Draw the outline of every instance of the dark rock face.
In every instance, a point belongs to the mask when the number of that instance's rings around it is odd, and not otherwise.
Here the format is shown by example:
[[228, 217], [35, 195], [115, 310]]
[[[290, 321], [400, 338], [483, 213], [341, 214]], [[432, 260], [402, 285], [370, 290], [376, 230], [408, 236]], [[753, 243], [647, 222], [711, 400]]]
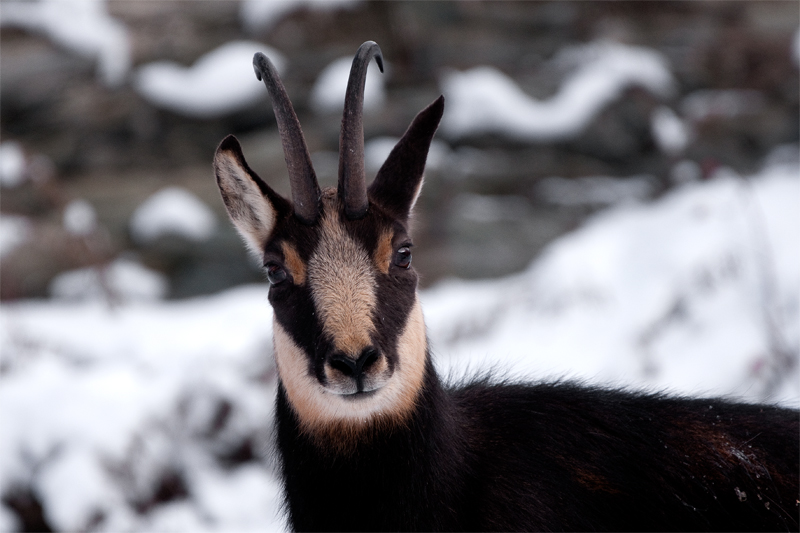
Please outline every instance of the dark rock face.
[[[655, 195], [673, 186], [669, 176], [678, 160], [691, 160], [706, 176], [722, 165], [747, 174], [776, 146], [798, 142], [798, 65], [790, 50], [800, 11], [797, 2], [366, 2], [329, 10], [297, 9], [261, 30], [247, 30], [239, 19], [239, 4], [227, 1], [199, 2], [110, 2], [108, 13], [126, 26], [132, 41], [132, 68], [163, 58], [188, 65], [207, 52], [233, 39], [254, 39], [282, 51], [289, 63], [283, 75], [316, 162], [338, 151], [339, 118], [315, 113], [310, 106], [311, 87], [322, 69], [335, 58], [352, 54], [365, 39], [378, 41], [390, 66], [385, 104], [365, 117], [366, 138], [401, 135], [412, 117], [440, 93], [438, 84], [446, 70], [492, 65], [510, 77], [530, 96], [545, 100], [557, 94], [566, 75], [551, 59], [567, 46], [604, 39], [651, 48], [666, 57], [678, 87], [666, 100], [634, 86], [602, 110], [578, 136], [560, 141], [524, 142], [492, 134], [445, 140], [444, 162], [428, 169], [425, 190], [418, 206], [415, 259], [427, 285], [445, 274], [472, 277], [506, 274], [524, 267], [548, 241], [579, 224], [598, 205], [555, 205], [538, 195], [537, 183], [546, 177], [651, 176]], [[172, 238], [145, 247], [130, 240], [127, 223], [133, 210], [152, 193], [170, 184], [186, 187], [224, 218], [211, 175], [210, 160], [217, 143], [230, 132], [240, 137], [255, 169], [280, 191], [286, 192], [284, 163], [268, 100], [219, 119], [197, 120], [154, 107], [136, 92], [130, 80], [113, 89], [98, 81], [94, 62], [58, 47], [44, 37], [4, 25], [0, 34], [0, 136], [22, 144], [33, 172], [50, 177], [2, 191], [1, 212], [32, 217], [41, 239], [3, 257], [2, 299], [45, 295], [48, 281], [59, 271], [106, 261], [124, 251], [135, 251], [145, 264], [170, 275], [172, 297], [188, 296], [262, 278], [257, 268], [242, 268], [244, 251], [226, 224], [219, 224], [218, 234], [200, 246]], [[61, 234], [60, 212], [72, 198], [85, 198], [95, 207], [104, 236], [102, 249], [90, 254]], [[695, 137], [681, 153], [665, 155], [652, 135], [652, 112], [665, 105], [689, 124]], [[692, 101], [718, 90], [748, 91], [755, 99], [735, 113], [692, 114]], [[488, 196], [487, 216], [464, 215], [476, 195]]]

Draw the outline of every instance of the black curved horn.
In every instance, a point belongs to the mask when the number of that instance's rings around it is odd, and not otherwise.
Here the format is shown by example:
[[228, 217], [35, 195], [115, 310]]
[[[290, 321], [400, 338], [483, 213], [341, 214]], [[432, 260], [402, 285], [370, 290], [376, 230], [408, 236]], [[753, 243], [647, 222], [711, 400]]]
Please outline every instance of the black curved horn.
[[254, 55], [253, 64], [257, 78], [264, 81], [270, 96], [281, 139], [289, 175], [295, 215], [305, 224], [313, 224], [317, 219], [319, 212], [320, 189], [300, 124], [284, 87], [272, 63], [264, 54], [259, 52]]
[[367, 41], [360, 46], [353, 61], [346, 91], [340, 138], [339, 176], [338, 180], [339, 194], [344, 202], [347, 219], [361, 218], [366, 212], [368, 204], [365, 177], [363, 120], [363, 102], [367, 68], [370, 61], [374, 56], [382, 73], [383, 71], [383, 58], [379, 47], [374, 41]]

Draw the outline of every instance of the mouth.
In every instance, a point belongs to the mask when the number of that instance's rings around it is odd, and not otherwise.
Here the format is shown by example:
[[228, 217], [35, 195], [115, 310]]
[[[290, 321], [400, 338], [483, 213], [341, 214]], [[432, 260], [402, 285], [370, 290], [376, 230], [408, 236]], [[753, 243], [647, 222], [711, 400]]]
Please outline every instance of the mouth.
[[356, 402], [370, 397], [376, 394], [378, 389], [375, 389], [367, 391], [359, 391], [351, 393], [343, 394], [338, 395], [348, 401], [352, 401]]

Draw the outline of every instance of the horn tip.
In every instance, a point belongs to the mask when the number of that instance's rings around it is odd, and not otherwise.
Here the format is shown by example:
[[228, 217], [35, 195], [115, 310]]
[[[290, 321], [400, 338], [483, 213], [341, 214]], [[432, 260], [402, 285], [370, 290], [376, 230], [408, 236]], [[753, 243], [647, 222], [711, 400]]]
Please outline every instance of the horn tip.
[[267, 71], [268, 67], [268, 59], [262, 52], [258, 52], [254, 54], [253, 61], [253, 66], [257, 79], [261, 81], [265, 72]]

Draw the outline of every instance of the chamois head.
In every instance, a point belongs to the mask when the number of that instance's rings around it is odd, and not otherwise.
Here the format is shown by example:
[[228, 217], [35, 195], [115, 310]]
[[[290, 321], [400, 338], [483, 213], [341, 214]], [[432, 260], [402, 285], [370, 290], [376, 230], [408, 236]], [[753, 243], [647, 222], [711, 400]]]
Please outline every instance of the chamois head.
[[247, 165], [237, 140], [229, 135], [218, 147], [214, 161], [217, 182], [231, 220], [251, 250], [262, 260], [270, 283], [269, 300], [273, 307], [275, 354], [281, 385], [302, 428], [312, 435], [344, 430], [348, 433], [379, 424], [401, 423], [413, 409], [428, 364], [425, 328], [416, 291], [418, 278], [412, 266], [408, 218], [421, 188], [428, 149], [444, 110], [442, 96], [418, 114], [385, 162], [368, 189], [365, 182], [362, 107], [367, 66], [373, 57], [382, 69], [382, 55], [376, 43], [367, 41], [360, 47], [354, 59], [347, 87], [341, 131], [338, 187], [320, 190], [298, 119], [272, 63], [260, 52], [253, 57], [256, 76], [267, 84], [282, 141], [291, 184], [292, 202], [278, 195]]

